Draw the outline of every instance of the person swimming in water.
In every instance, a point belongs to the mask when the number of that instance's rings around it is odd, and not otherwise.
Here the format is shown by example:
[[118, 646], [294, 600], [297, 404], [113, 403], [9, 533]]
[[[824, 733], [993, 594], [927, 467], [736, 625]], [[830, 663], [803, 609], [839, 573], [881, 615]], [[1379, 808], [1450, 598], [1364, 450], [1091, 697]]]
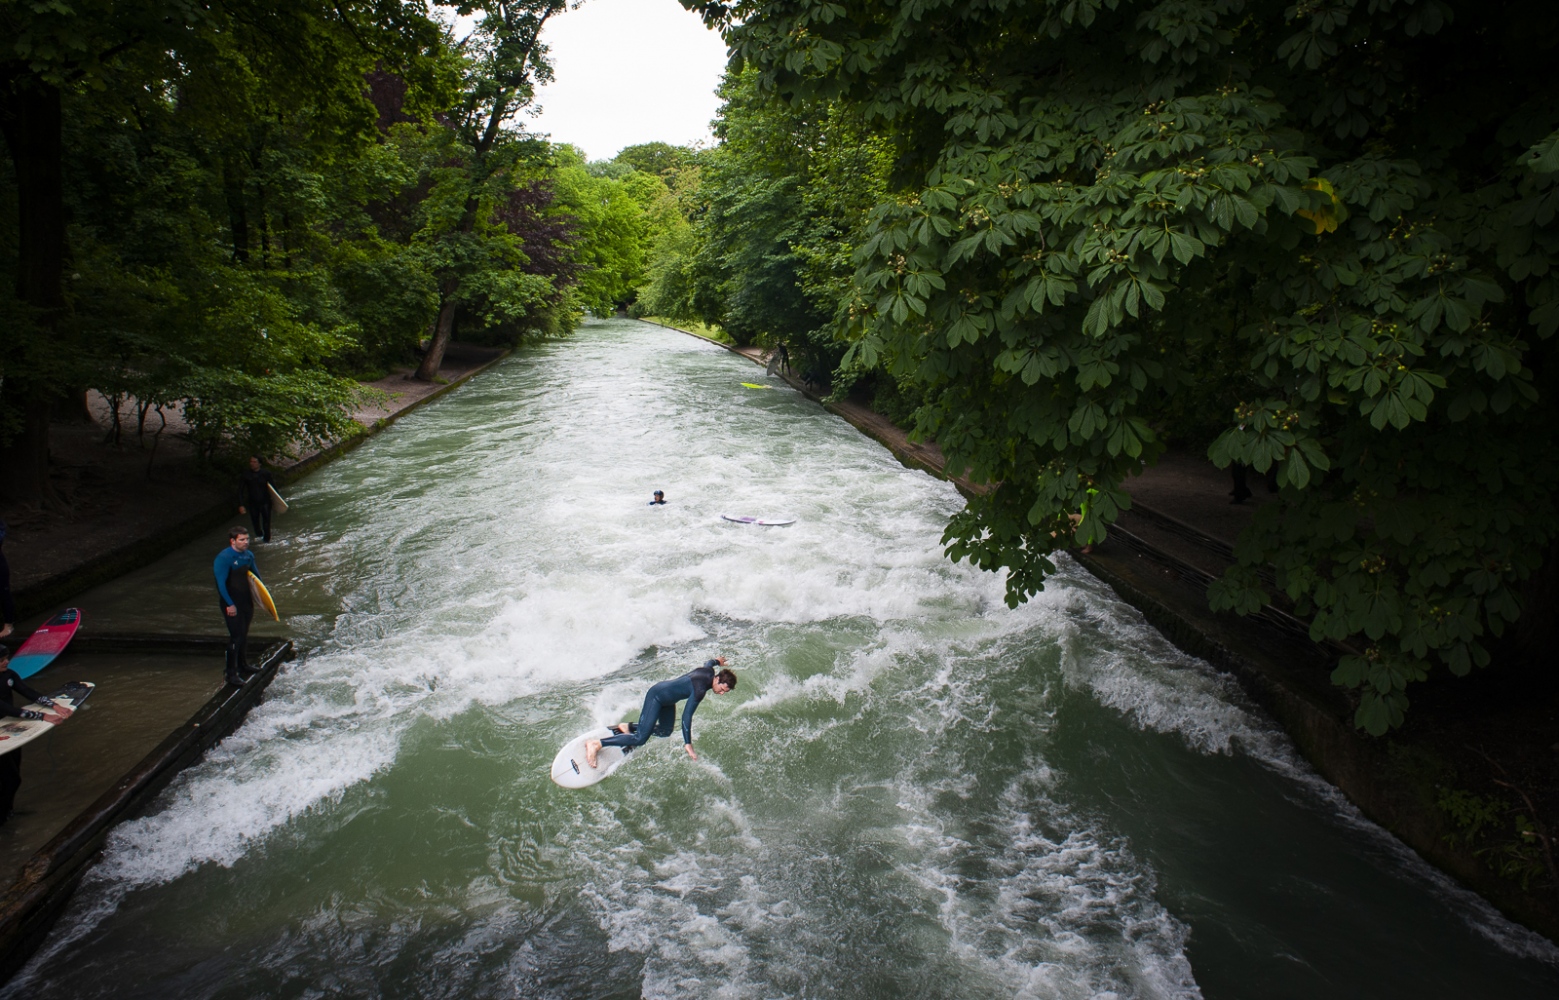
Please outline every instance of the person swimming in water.
[[725, 694], [735, 688], [737, 679], [733, 671], [726, 669], [714, 670], [726, 666], [725, 657], [716, 657], [679, 678], [657, 683], [649, 689], [637, 724], [621, 723], [616, 726], [619, 734], [602, 740], [588, 740], [585, 745], [587, 765], [595, 769], [599, 751], [606, 746], [619, 747], [627, 751], [646, 743], [651, 735], [668, 737], [672, 734], [677, 702], [687, 700], [681, 723], [685, 749], [690, 758], [698, 760], [692, 744], [691, 721], [696, 708], [706, 693]]
[[655, 490], [653, 493], [652, 498], [648, 505], [662, 505], [666, 504], [663, 491], [659, 490]]

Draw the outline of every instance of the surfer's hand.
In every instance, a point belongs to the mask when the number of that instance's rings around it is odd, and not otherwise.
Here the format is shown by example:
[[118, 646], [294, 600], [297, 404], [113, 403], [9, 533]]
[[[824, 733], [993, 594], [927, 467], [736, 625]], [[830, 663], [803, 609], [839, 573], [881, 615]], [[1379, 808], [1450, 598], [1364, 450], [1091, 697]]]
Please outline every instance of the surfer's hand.
[[698, 758], [691, 744], [685, 744], [686, 751], [690, 758], [696, 761]]
[[230, 617], [236, 617], [236, 605], [230, 605], [225, 608], [226, 615]]

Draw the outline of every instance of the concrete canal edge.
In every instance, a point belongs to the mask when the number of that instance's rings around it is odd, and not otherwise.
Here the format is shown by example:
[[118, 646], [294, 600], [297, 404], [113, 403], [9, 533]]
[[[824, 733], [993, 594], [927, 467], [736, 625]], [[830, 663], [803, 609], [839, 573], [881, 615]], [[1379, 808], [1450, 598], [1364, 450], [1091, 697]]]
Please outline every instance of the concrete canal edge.
[[[0, 898], [0, 985], [21, 969], [44, 940], [71, 897], [82, 878], [99, 856], [112, 827], [141, 813], [179, 772], [198, 761], [209, 748], [232, 732], [261, 700], [283, 663], [295, 657], [292, 641], [284, 640], [272, 644], [262, 655], [258, 671], [241, 687], [223, 687], [185, 723], [131, 769], [33, 856], [17, 879]], [[124, 636], [124, 648], [138, 652], [162, 650], [206, 650], [203, 644], [224, 648], [226, 638], [206, 640], [181, 636]], [[110, 637], [96, 637], [94, 645], [105, 650], [114, 646]]]
[[[149, 536], [134, 540], [70, 569], [16, 591], [13, 596], [19, 614], [24, 617], [43, 613], [74, 595], [109, 581], [149, 563], [235, 517], [235, 505], [226, 499], [171, 527]], [[496, 356], [426, 395], [363, 427], [362, 432], [337, 442], [277, 473], [276, 479], [284, 485], [292, 483], [357, 448], [372, 436], [417, 409], [457, 388], [509, 357], [513, 350], [505, 349]]]
[[[235, 730], [260, 701], [282, 664], [296, 657], [292, 640], [280, 640], [265, 649], [256, 672], [240, 687], [225, 687], [28, 860], [17, 879], [0, 896], [0, 986], [11, 980], [41, 945], [87, 872], [96, 861], [114, 825], [141, 814], [178, 773], [199, 761], [207, 750]], [[21, 615], [37, 614], [76, 594], [147, 564], [233, 517], [233, 504], [225, 500], [167, 530], [132, 542], [14, 594]], [[351, 451], [405, 415], [459, 387], [507, 358], [513, 351], [505, 349], [490, 360], [364, 427], [362, 432], [338, 442], [279, 472], [277, 480], [288, 485]], [[85, 635], [75, 638], [73, 645], [83, 651], [149, 653], [221, 653], [227, 638], [174, 635]]]
[[[1090, 555], [1070, 552], [1070, 557], [1136, 610], [1178, 648], [1232, 675], [1247, 694], [1281, 725], [1307, 762], [1367, 817], [1431, 865], [1486, 900], [1506, 916], [1559, 944], [1559, 908], [1494, 872], [1468, 847], [1453, 846], [1451, 825], [1435, 800], [1435, 787], [1390, 740], [1369, 738], [1352, 724], [1352, 706], [1329, 679], [1331, 652], [1314, 644], [1291, 622], [1267, 621], [1211, 612], [1207, 604], [1205, 575], [1141, 539], [1113, 539], [1128, 532], [1112, 530], [1112, 540]], [[923, 470], [946, 480], [945, 472], [897, 428], [890, 429], [786, 381], [890, 450], [906, 467]], [[707, 341], [760, 365], [763, 361], [722, 342], [659, 322], [653, 324]], [[968, 496], [970, 484], [952, 480]]]

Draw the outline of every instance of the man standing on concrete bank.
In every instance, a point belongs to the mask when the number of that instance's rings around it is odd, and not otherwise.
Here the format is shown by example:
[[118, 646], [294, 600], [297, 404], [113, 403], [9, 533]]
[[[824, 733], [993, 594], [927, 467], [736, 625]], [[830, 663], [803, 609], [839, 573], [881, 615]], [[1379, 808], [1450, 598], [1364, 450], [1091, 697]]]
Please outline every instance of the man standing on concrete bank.
[[246, 653], [247, 634], [254, 612], [254, 604], [247, 573], [257, 570], [254, 555], [249, 549], [250, 535], [247, 529], [235, 526], [229, 532], [230, 544], [216, 555], [213, 567], [219, 602], [230, 640], [226, 650], [225, 679], [228, 684], [238, 686], [243, 684], [243, 674], [255, 672], [247, 664]]
[[273, 474], [262, 467], [260, 456], [250, 456], [248, 470], [242, 473], [239, 486], [239, 514], [247, 513], [250, 518], [254, 537], [268, 543], [271, 539], [272, 499], [269, 491], [276, 485]]

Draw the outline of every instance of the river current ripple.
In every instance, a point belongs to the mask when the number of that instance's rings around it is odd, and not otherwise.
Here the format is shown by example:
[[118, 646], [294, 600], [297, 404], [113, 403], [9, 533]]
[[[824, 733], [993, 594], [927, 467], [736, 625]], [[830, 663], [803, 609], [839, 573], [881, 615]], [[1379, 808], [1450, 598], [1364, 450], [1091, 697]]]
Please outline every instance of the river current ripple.
[[[301, 483], [260, 563], [303, 650], [243, 727], [170, 787], [148, 814], [122, 826], [39, 954], [4, 997], [1177, 997], [1534, 997], [1559, 995], [1556, 951], [1436, 875], [1358, 815], [1298, 760], [1285, 737], [1224, 677], [1177, 651], [1102, 585], [1071, 564], [1024, 608], [1005, 608], [1001, 579], [944, 559], [939, 533], [962, 501], [948, 484], [900, 466], [886, 451], [778, 382], [764, 390], [751, 364], [692, 338], [631, 320], [593, 321], [568, 340], [528, 348]], [[607, 782], [580, 793], [555, 788], [546, 772], [556, 748], [589, 725], [633, 715], [645, 686], [725, 653], [741, 679], [732, 696], [707, 699], [696, 716], [697, 764], [658, 739]], [[212, 629], [206, 569], [218, 535], [81, 599], [102, 627]], [[797, 519], [787, 528], [759, 529], [720, 521], [721, 512]], [[670, 505], [645, 505], [658, 487]]]

